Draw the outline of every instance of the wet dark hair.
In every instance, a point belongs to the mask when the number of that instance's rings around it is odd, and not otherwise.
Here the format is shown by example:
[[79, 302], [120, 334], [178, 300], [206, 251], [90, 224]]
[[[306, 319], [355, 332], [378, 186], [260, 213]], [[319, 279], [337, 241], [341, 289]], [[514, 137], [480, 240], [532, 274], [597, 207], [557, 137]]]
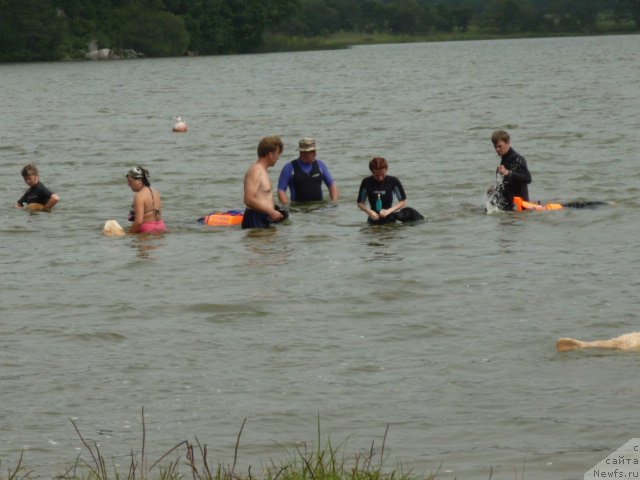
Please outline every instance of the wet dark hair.
[[494, 146], [500, 141], [502, 141], [506, 143], [510, 143], [510, 137], [509, 133], [503, 130], [498, 130], [492, 133], [491, 140]]
[[32, 175], [39, 175], [39, 171], [36, 165], [32, 164], [28, 164], [22, 168], [21, 173], [22, 177], [25, 178]]
[[388, 169], [388, 164], [385, 158], [383, 157], [374, 157], [369, 163], [369, 168], [372, 173], [374, 170], [387, 169]]

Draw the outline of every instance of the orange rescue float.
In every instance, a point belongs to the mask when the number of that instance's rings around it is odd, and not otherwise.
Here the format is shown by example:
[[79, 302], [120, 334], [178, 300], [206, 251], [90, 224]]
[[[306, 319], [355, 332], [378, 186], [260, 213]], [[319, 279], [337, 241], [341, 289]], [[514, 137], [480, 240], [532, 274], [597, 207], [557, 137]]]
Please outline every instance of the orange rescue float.
[[551, 203], [544, 205], [539, 204], [530, 202], [524, 200], [520, 197], [514, 196], [514, 211], [526, 211], [533, 210], [537, 211], [558, 210], [566, 208], [562, 204], [556, 203]]
[[202, 217], [197, 220], [198, 222], [206, 225], [215, 226], [224, 226], [241, 225], [243, 218], [243, 210], [229, 210], [224, 212], [215, 211], [208, 214]]

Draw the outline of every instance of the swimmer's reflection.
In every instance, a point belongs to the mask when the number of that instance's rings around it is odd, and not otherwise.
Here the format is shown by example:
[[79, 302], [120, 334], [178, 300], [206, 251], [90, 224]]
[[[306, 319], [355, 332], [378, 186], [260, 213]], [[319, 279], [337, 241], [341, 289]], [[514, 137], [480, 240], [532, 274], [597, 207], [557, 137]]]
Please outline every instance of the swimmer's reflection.
[[148, 259], [153, 258], [152, 252], [164, 246], [164, 234], [139, 234], [132, 238], [132, 245], [137, 251], [137, 255], [141, 258]]
[[278, 240], [278, 229], [274, 228], [266, 229], [254, 229], [248, 230], [245, 239], [245, 248], [249, 254], [246, 257], [247, 266], [256, 267], [278, 265], [285, 265], [289, 263], [289, 260], [293, 252]]
[[398, 248], [398, 236], [402, 234], [399, 225], [389, 224], [383, 225], [370, 226], [368, 225], [361, 230], [363, 234], [367, 236], [366, 247], [362, 249], [361, 254], [362, 259], [369, 262], [392, 261], [402, 260], [403, 258], [396, 249]]

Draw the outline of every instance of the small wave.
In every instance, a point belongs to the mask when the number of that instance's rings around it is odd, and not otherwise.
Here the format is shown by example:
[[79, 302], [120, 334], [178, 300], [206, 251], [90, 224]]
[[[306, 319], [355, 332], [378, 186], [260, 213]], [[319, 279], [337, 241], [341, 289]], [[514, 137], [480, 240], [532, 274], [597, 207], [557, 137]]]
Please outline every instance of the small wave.
[[217, 314], [225, 314], [244, 315], [249, 314], [254, 317], [267, 315], [267, 312], [252, 308], [248, 308], [246, 306], [222, 304], [202, 303], [191, 305], [184, 309], [189, 312], [198, 313], [209, 313], [214, 312]]
[[64, 335], [67, 337], [77, 339], [83, 341], [92, 341], [96, 340], [114, 342], [120, 342], [125, 340], [126, 336], [119, 333], [113, 332], [96, 332], [90, 333], [84, 332], [86, 333], [77, 333]]

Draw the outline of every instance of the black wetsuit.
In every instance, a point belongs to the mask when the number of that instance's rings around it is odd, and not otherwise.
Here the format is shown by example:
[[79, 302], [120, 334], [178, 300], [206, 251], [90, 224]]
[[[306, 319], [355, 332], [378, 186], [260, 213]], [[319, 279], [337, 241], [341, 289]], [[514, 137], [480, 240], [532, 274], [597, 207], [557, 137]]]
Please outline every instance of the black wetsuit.
[[291, 162], [293, 166], [293, 173], [292, 182], [296, 195], [295, 201], [299, 202], [314, 201], [318, 201], [322, 200], [322, 188], [323, 176], [317, 161], [312, 163], [312, 168], [308, 175], [300, 167], [297, 159]]
[[528, 186], [531, 182], [532, 178], [524, 158], [514, 150], [511, 147], [508, 152], [501, 158], [501, 163], [510, 173], [502, 178], [502, 183], [498, 185], [496, 192], [497, 196], [497, 206], [502, 210], [512, 211], [514, 207], [513, 199], [515, 195], [526, 201], [529, 201]]
[[[357, 202], [362, 203], [368, 201], [371, 209], [376, 211], [376, 203], [379, 196], [382, 205], [381, 209], [388, 209], [392, 207], [394, 194], [399, 202], [407, 199], [406, 195], [402, 185], [398, 178], [393, 176], [387, 175], [382, 182], [377, 181], [372, 175], [363, 179], [359, 190]], [[368, 217], [367, 221], [371, 224], [384, 224], [399, 221], [403, 222], [424, 220], [424, 217], [418, 212], [411, 207], [406, 207], [378, 220], [374, 220]]]
[[23, 206], [26, 204], [38, 203], [44, 205], [48, 203], [50, 199], [53, 194], [53, 192], [46, 187], [43, 183], [40, 182], [33, 186], [29, 188], [25, 193], [17, 202], [19, 205]]

